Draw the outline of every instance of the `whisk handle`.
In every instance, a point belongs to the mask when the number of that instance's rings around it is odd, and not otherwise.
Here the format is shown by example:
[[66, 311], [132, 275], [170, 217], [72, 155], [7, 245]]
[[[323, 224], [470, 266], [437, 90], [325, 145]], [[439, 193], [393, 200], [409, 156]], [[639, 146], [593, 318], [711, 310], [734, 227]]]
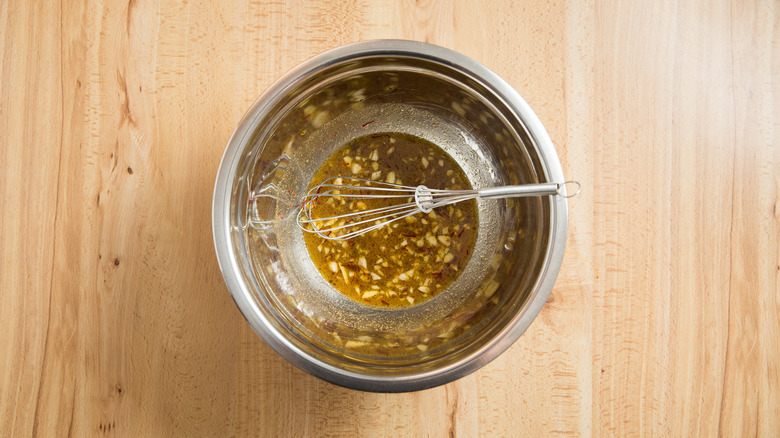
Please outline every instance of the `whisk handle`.
[[482, 198], [502, 198], [521, 197], [543, 195], [555, 195], [559, 193], [561, 184], [555, 183], [542, 183], [538, 184], [511, 185], [486, 188], [478, 190], [478, 196]]

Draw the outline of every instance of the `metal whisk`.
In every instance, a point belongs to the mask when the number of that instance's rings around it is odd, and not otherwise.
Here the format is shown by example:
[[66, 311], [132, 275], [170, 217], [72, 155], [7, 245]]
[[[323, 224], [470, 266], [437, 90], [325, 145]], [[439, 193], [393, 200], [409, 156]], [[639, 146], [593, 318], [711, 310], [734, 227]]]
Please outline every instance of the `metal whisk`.
[[[476, 198], [502, 198], [557, 195], [568, 198], [578, 195], [582, 189], [578, 181], [569, 181], [562, 183], [546, 183], [502, 186], [471, 190], [456, 190], [434, 189], [421, 185], [415, 187], [346, 176], [334, 176], [311, 188], [302, 198], [301, 209], [297, 217], [298, 226], [305, 232], [314, 233], [327, 240], [347, 240], [385, 226], [393, 222], [421, 212], [427, 213], [436, 208]], [[409, 201], [375, 209], [360, 208], [361, 203], [357, 202], [358, 208], [341, 214], [318, 218], [314, 213], [323, 202], [320, 198], [334, 198], [341, 205], [347, 205], [342, 199], [358, 200], [376, 198], [407, 198]], [[561, 195], [565, 185], [572, 185], [576, 187], [572, 194]]]

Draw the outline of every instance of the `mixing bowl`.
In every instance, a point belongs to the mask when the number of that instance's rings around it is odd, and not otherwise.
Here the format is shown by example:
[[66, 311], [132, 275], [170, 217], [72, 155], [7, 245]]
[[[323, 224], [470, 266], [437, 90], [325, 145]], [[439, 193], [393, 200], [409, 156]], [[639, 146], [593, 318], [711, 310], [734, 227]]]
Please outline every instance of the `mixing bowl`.
[[548, 297], [561, 264], [567, 233], [567, 202], [562, 196], [478, 201], [478, 231], [474, 249], [460, 276], [442, 293], [418, 305], [392, 309], [372, 307], [347, 298], [325, 281], [309, 258], [301, 231], [295, 222], [300, 194], [304, 193], [317, 169], [332, 153], [354, 138], [392, 132], [414, 135], [440, 146], [458, 162], [474, 187], [565, 181], [556, 152], [546, 131], [526, 102], [501, 78], [473, 60], [450, 50], [420, 42], [384, 40], [358, 43], [336, 48], [306, 61], [279, 79], [252, 105], [230, 139], [218, 171], [213, 202], [213, 232], [218, 261], [230, 293], [249, 324], [266, 343], [287, 360], [315, 376], [346, 387], [368, 391], [395, 392], [418, 390], [449, 382], [480, 368], [509, 347], [528, 327]]

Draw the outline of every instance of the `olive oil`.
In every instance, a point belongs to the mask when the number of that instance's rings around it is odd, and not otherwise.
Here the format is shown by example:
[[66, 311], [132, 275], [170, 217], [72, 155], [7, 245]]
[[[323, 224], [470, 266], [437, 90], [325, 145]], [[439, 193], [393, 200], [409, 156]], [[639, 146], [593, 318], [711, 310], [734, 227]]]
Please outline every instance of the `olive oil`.
[[[344, 295], [367, 305], [386, 307], [406, 307], [424, 302], [442, 292], [462, 271], [473, 249], [477, 231], [477, 216], [476, 201], [472, 200], [410, 216], [351, 239], [341, 241], [324, 239], [316, 234], [305, 233], [305, 242], [312, 261], [326, 280]], [[358, 138], [347, 144], [328, 158], [313, 178], [310, 189], [329, 177], [339, 176], [360, 178], [410, 186], [423, 184], [432, 189], [472, 189], [465, 174], [452, 157], [431, 142], [408, 134], [384, 133]], [[334, 197], [317, 209], [318, 216], [323, 218], [350, 211], [355, 211], [385, 207], [408, 200], [395, 198], [361, 199]]]

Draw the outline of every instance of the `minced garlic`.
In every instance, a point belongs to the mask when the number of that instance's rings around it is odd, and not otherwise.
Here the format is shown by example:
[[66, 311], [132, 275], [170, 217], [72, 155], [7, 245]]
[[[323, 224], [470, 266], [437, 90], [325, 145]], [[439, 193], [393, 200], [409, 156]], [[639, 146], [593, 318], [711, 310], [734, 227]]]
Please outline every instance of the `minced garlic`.
[[[476, 202], [468, 201], [411, 216], [350, 240], [340, 241], [327, 240], [315, 234], [305, 233], [305, 239], [310, 256], [320, 272], [335, 288], [349, 297], [366, 304], [385, 307], [406, 307], [426, 301], [446, 288], [462, 270], [473, 248], [477, 229]], [[461, 169], [450, 156], [438, 147], [422, 139], [408, 135], [388, 133], [359, 138], [346, 145], [325, 162], [312, 181], [312, 186], [330, 177], [339, 175], [346, 177], [334, 182], [340, 185], [353, 184], [352, 177], [398, 184], [402, 182], [413, 187], [423, 183], [430, 188], [459, 189], [471, 189], [470, 183]], [[343, 196], [328, 199], [314, 211], [321, 217], [384, 207], [402, 202], [411, 202], [411, 198], [359, 199]], [[343, 225], [345, 220], [322, 221], [321, 226]]]

